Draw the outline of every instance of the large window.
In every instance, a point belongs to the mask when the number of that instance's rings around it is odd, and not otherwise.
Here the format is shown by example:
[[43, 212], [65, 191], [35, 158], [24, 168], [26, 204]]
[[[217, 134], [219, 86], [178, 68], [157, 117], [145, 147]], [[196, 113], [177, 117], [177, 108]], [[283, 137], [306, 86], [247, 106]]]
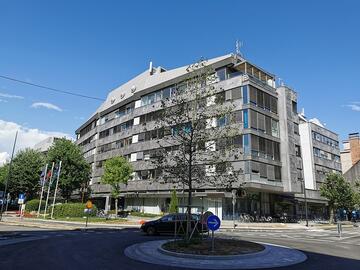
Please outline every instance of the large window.
[[[279, 133], [279, 122], [276, 120], [266, 115], [260, 113], [253, 110], [250, 110], [250, 127], [253, 129], [258, 130], [269, 135], [279, 138], [280, 134]], [[244, 128], [248, 128], [248, 125], [245, 125], [245, 110], [244, 112]], [[247, 117], [247, 112], [246, 115]]]
[[256, 156], [269, 159], [272, 160], [280, 161], [280, 144], [277, 142], [260, 137], [255, 135], [251, 135], [251, 152], [253, 156]]
[[258, 107], [272, 112], [276, 114], [277, 114], [277, 98], [265, 92], [250, 85], [249, 88], [249, 96], [250, 98], [248, 103], [247, 97], [245, 100], [245, 92], [244, 95], [244, 104], [250, 103], [257, 106]]

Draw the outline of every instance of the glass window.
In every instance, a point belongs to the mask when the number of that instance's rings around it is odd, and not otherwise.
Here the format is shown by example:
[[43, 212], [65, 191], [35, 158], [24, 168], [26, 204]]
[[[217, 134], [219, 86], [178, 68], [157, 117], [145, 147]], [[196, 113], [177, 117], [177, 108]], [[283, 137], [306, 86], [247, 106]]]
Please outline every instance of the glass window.
[[226, 68], [223, 68], [216, 71], [217, 78], [218, 76], [219, 81], [222, 81], [226, 79]]
[[248, 104], [249, 103], [248, 96], [248, 87], [247, 85], [242, 87], [243, 95], [243, 102], [244, 104]]
[[243, 138], [244, 152], [245, 154], [249, 154], [250, 153], [249, 142], [249, 134], [245, 134], [244, 136], [243, 134]]
[[276, 98], [272, 96], [271, 97], [271, 103], [270, 108], [271, 106], [271, 111], [276, 114], [277, 114], [277, 98]]
[[267, 116], [265, 116], [265, 130], [266, 134], [270, 135], [272, 130], [271, 121], [271, 117]]
[[257, 106], [261, 107], [262, 109], [264, 106], [264, 93], [262, 91], [258, 90], [257, 93]]
[[171, 92], [171, 88], [169, 87], [170, 88], [165, 88], [163, 91], [162, 99], [163, 97], [163, 99], [170, 98]]
[[250, 110], [250, 127], [254, 129], [257, 129], [258, 128], [257, 117], [257, 112], [256, 112], [252, 110]]
[[258, 129], [264, 132], [265, 132], [265, 115], [258, 113], [257, 112], [258, 118]]
[[250, 103], [257, 104], [257, 89], [252, 86], [250, 86]]
[[244, 128], [248, 128], [248, 110], [244, 110], [243, 112], [244, 120]]
[[277, 166], [274, 166], [275, 172], [275, 180], [277, 180], [281, 181], [281, 167]]
[[270, 99], [270, 95], [266, 93], [264, 93], [264, 105], [265, 109], [270, 111], [271, 110]]
[[279, 137], [279, 125], [278, 121], [277, 121], [273, 119], [271, 119], [272, 133], [271, 132], [272, 136], [277, 137]]

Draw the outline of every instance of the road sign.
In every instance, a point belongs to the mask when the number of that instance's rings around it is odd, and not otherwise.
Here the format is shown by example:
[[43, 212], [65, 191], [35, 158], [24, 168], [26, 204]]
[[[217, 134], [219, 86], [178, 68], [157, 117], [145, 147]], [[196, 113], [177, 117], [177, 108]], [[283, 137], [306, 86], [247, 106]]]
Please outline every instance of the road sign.
[[25, 194], [19, 194], [18, 203], [19, 204], [24, 204], [25, 198]]
[[207, 222], [207, 226], [209, 230], [214, 231], [218, 230], [220, 228], [221, 222], [218, 216], [214, 215], [212, 215], [208, 217]]
[[93, 205], [91, 201], [89, 199], [86, 203], [86, 208], [89, 209], [93, 208]]

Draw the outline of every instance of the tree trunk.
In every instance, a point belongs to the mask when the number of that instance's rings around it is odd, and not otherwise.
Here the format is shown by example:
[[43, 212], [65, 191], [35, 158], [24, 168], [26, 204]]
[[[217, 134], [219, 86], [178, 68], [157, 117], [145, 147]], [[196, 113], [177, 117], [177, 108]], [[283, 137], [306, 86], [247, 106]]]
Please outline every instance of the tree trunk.
[[118, 212], [118, 199], [116, 196], [115, 201], [115, 214], [117, 218]]
[[191, 184], [189, 185], [188, 196], [187, 214], [186, 225], [186, 243], [189, 243], [190, 239], [191, 227], [191, 211], [192, 197]]
[[330, 216], [329, 219], [329, 223], [332, 224], [334, 223], [334, 211], [333, 206], [329, 206], [329, 212]]

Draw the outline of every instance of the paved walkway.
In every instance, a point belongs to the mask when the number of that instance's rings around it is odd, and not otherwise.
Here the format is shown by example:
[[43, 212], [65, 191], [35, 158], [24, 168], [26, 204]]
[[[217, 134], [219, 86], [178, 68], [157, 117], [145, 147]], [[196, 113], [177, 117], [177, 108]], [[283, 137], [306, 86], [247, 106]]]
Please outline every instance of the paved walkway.
[[132, 245], [125, 249], [124, 254], [134, 260], [140, 261], [153, 264], [163, 265], [177, 267], [203, 269], [255, 269], [279, 267], [292, 265], [300, 263], [306, 260], [307, 256], [303, 253], [297, 250], [285, 247], [267, 244], [263, 243], [265, 250], [257, 253], [233, 256], [224, 259], [222, 255], [222, 259], [209, 259], [209, 256], [205, 256], [201, 258], [197, 255], [192, 258], [188, 256], [184, 257], [172, 256], [168, 254], [165, 254], [158, 249], [169, 240], [159, 240], [157, 241], [150, 241]]

